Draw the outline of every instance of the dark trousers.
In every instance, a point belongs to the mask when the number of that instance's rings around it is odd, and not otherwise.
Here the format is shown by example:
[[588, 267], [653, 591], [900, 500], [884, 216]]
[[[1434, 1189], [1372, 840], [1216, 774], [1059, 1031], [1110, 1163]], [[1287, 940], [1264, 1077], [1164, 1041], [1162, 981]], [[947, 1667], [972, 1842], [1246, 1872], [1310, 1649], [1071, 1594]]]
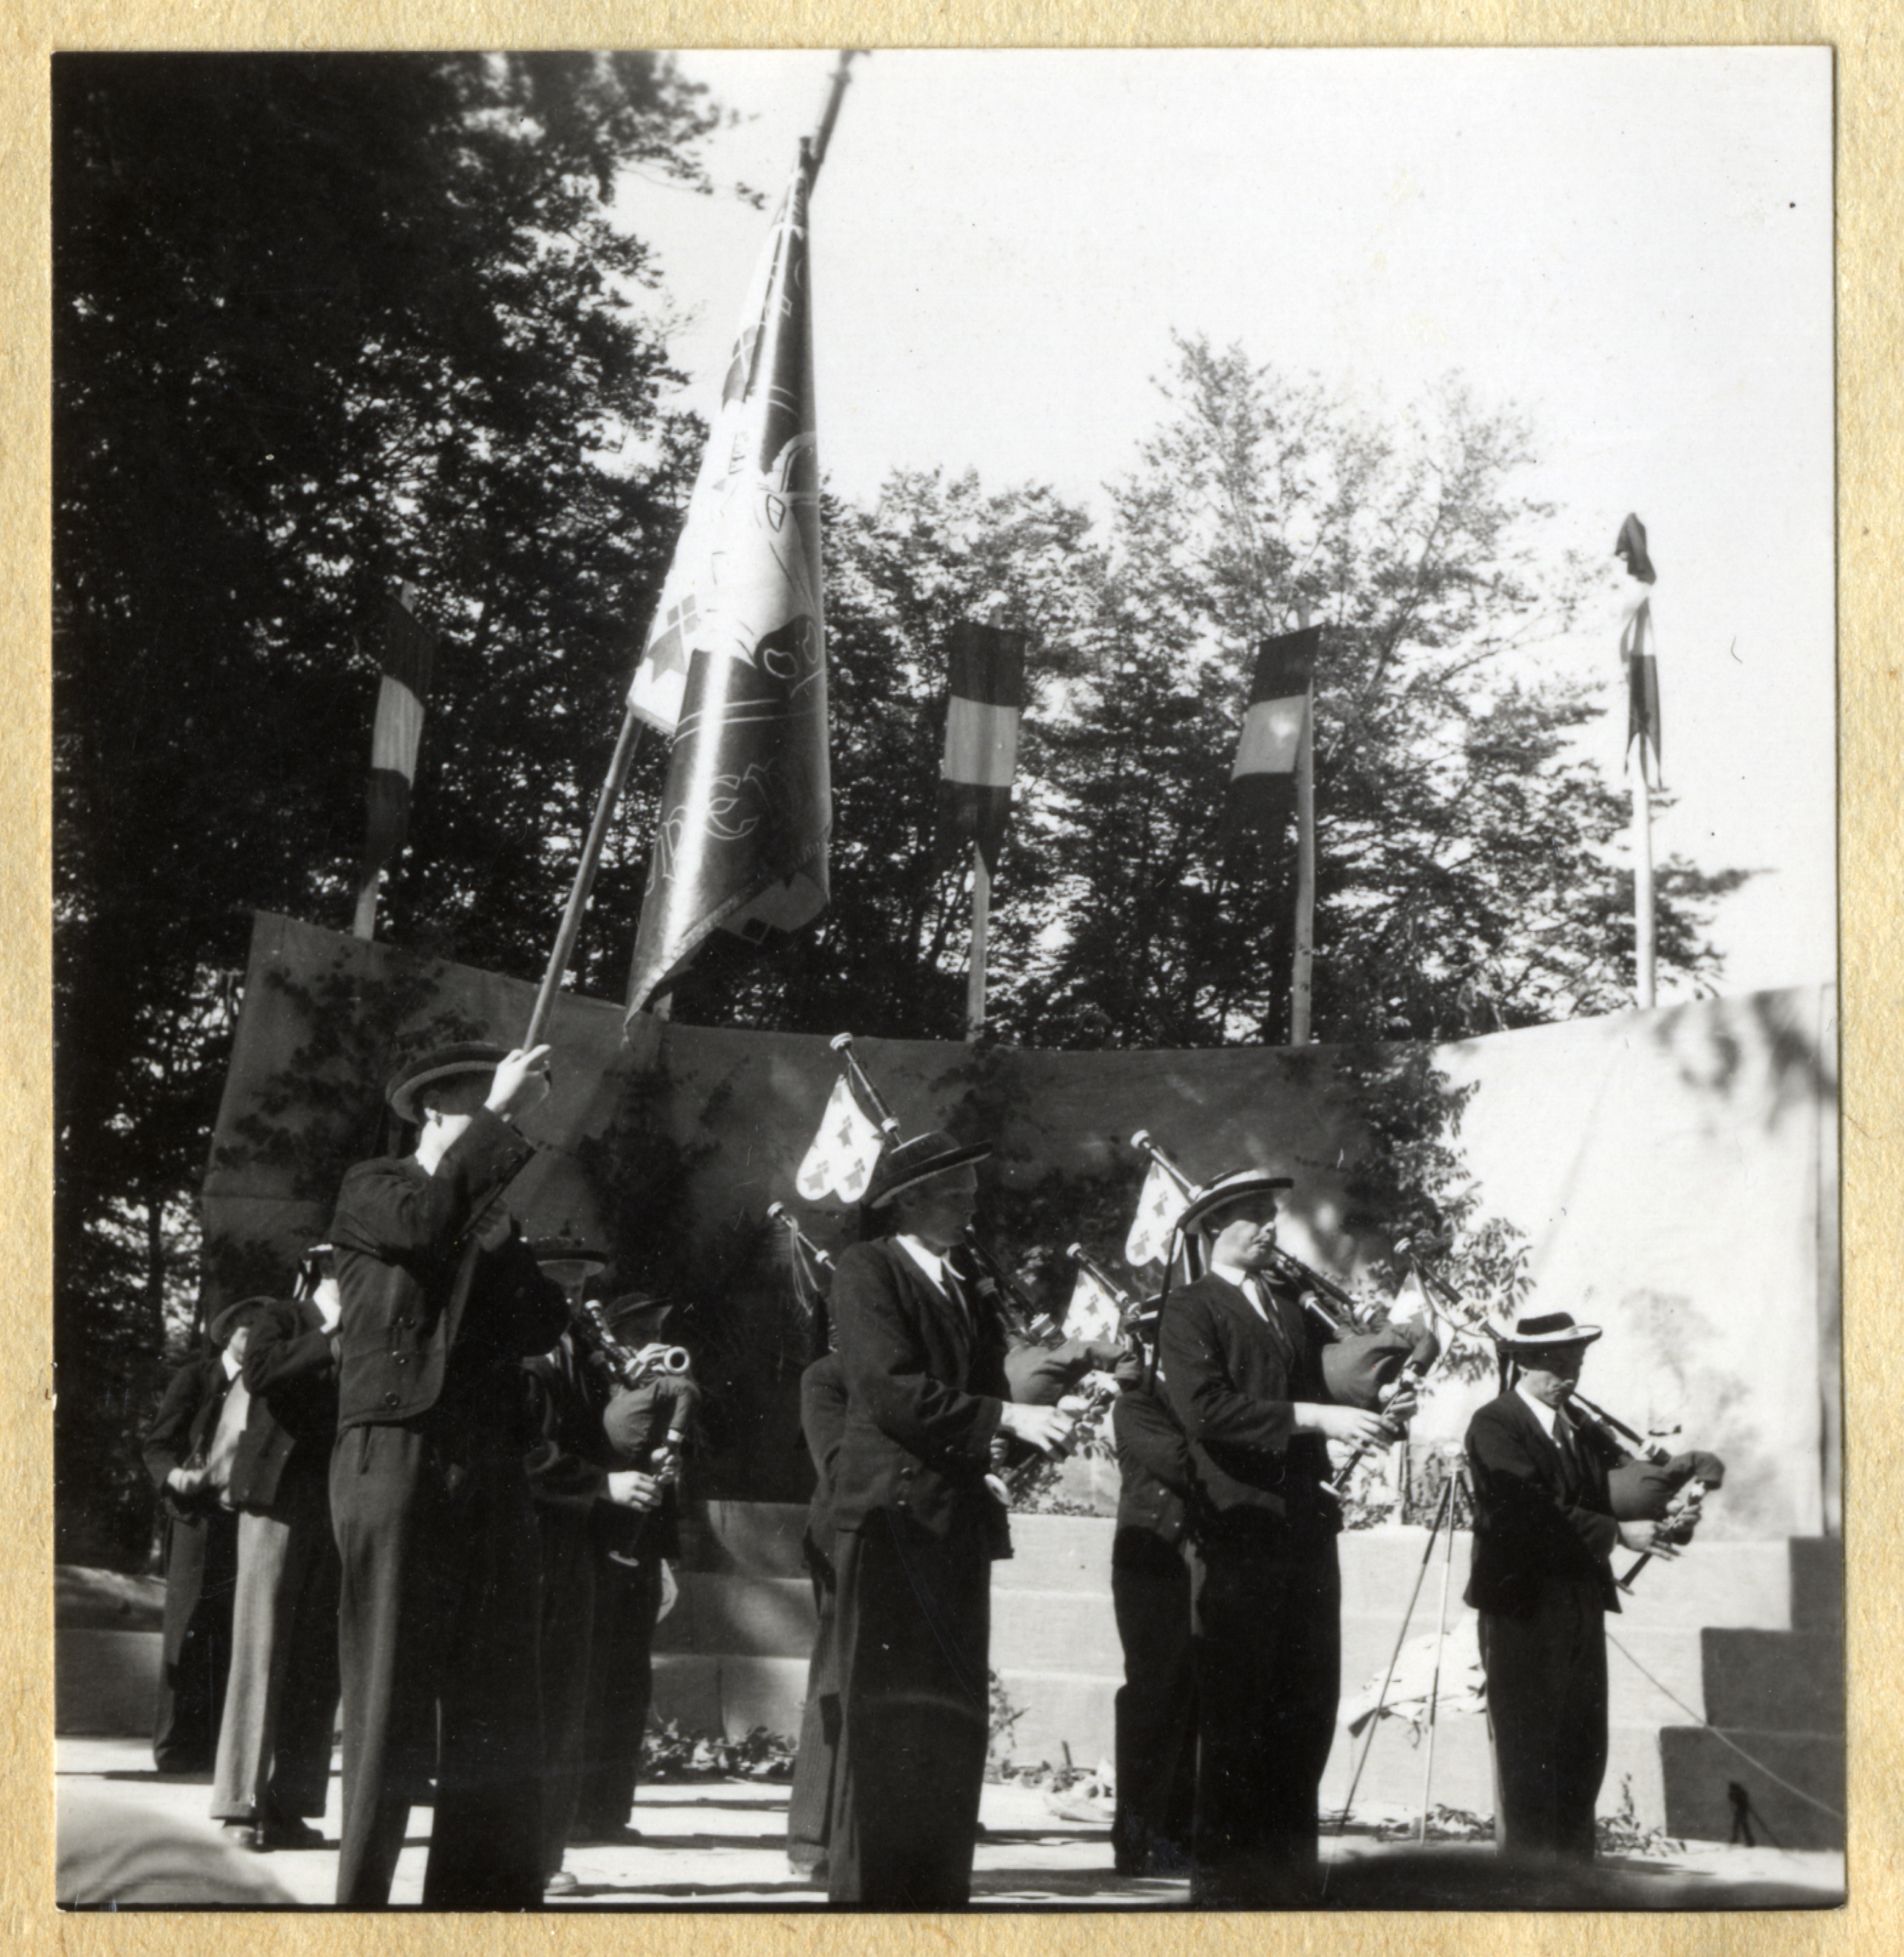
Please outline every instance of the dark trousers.
[[818, 1623], [810, 1664], [788, 1815], [789, 1860], [797, 1867], [811, 1871], [825, 1858], [829, 1838], [841, 1718], [835, 1645], [837, 1579], [831, 1560], [809, 1537], [805, 1548]]
[[1478, 1621], [1495, 1764], [1498, 1842], [1507, 1854], [1593, 1858], [1596, 1808], [1608, 1756], [1608, 1693], [1603, 1602], [1597, 1583], [1551, 1580], [1543, 1586], [1536, 1610], [1526, 1618], [1482, 1612]]
[[416, 1426], [362, 1426], [341, 1433], [331, 1463], [330, 1500], [342, 1565], [340, 1641], [343, 1706], [343, 1826], [337, 1902], [343, 1908], [384, 1905], [413, 1803], [429, 1798], [432, 1766], [437, 1784], [422, 1902], [429, 1908], [529, 1908], [539, 1905], [543, 1883], [538, 1654], [539, 1553], [533, 1514], [520, 1453], [507, 1436], [482, 1433], [452, 1450]]
[[153, 1756], [160, 1771], [188, 1775], [208, 1772], [213, 1765], [230, 1653], [231, 1625], [236, 1573], [236, 1522], [231, 1513], [215, 1510], [168, 1518], [165, 1555], [166, 1589], [160, 1678], [154, 1709]]
[[536, 1510], [541, 1549], [542, 1596], [540, 1632], [541, 1709], [545, 1753], [543, 1866], [546, 1876], [560, 1870], [579, 1794], [595, 1617], [596, 1550], [588, 1511], [543, 1504]]
[[1112, 1599], [1124, 1659], [1125, 1683], [1116, 1694], [1115, 1765], [1117, 1803], [1112, 1838], [1118, 1869], [1127, 1874], [1186, 1865], [1191, 1845], [1195, 1792], [1197, 1693], [1192, 1629], [1192, 1576], [1189, 1544], [1172, 1545], [1143, 1529], [1124, 1529], [1115, 1538], [1112, 1570]]
[[318, 1818], [324, 1813], [338, 1701], [338, 1559], [329, 1516], [327, 1481], [321, 1472], [285, 1475], [273, 1514], [245, 1513], [238, 1523], [238, 1570], [229, 1670], [220, 1735], [211, 1813], [218, 1819]]
[[636, 1792], [642, 1743], [652, 1700], [652, 1646], [661, 1597], [662, 1559], [649, 1555], [631, 1564], [603, 1553], [598, 1547], [588, 1690], [575, 1811], [590, 1833], [610, 1832], [628, 1822]]
[[1318, 1872], [1318, 1788], [1332, 1744], [1339, 1687], [1339, 1573], [1333, 1536], [1297, 1536], [1273, 1522], [1261, 1529], [1235, 1528], [1203, 1542], [1195, 1665], [1199, 1734], [1192, 1902], [1207, 1907], [1298, 1906], [1314, 1900]]
[[828, 1857], [830, 1901], [906, 1910], [960, 1907], [968, 1901], [986, 1749], [988, 1702], [989, 1541], [982, 1522], [963, 1523], [943, 1539], [928, 1534], [884, 1512], [835, 1536], [839, 1587], [836, 1627], [843, 1714]]

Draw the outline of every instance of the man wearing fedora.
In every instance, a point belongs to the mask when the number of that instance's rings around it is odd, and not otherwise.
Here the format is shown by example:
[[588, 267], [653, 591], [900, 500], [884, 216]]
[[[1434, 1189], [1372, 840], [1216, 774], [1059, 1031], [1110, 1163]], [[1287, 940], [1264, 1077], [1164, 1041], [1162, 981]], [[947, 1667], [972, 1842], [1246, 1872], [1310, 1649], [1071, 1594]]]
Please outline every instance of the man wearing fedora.
[[1602, 1335], [1563, 1311], [1523, 1317], [1512, 1334], [1499, 1339], [1507, 1389], [1474, 1414], [1466, 1439], [1476, 1502], [1472, 1567], [1466, 1601], [1477, 1611], [1495, 1768], [1497, 1839], [1504, 1853], [1591, 1861], [1595, 1852], [1596, 1804], [1608, 1753], [1608, 1694], [1604, 1613], [1620, 1608], [1609, 1559], [1616, 1546], [1668, 1556], [1649, 1522], [1621, 1522], [1612, 1513], [1608, 1474], [1629, 1459], [1601, 1426], [1578, 1421], [1568, 1408], [1588, 1345]]
[[1199, 1744], [1192, 1851], [1192, 1903], [1207, 1907], [1297, 1906], [1314, 1899], [1318, 1878], [1318, 1787], [1332, 1744], [1339, 1687], [1339, 1508], [1331, 1492], [1327, 1442], [1374, 1443], [1386, 1431], [1377, 1414], [1332, 1402], [1321, 1360], [1330, 1334], [1275, 1270], [1276, 1194], [1291, 1179], [1248, 1169], [1222, 1177], [1184, 1209], [1178, 1228], [1200, 1241], [1207, 1273], [1163, 1300], [1158, 1334], [1163, 1396], [1188, 1442], [1194, 1490], [1192, 1510], [1203, 1573], [1194, 1655]]
[[521, 1359], [552, 1347], [568, 1323], [568, 1306], [495, 1199], [533, 1151], [513, 1122], [548, 1093], [546, 1051], [466, 1044], [439, 1048], [400, 1070], [387, 1090], [391, 1107], [419, 1130], [413, 1154], [359, 1163], [345, 1175], [331, 1230], [341, 1295], [339, 1431], [329, 1475], [331, 1513], [343, 1565], [340, 1642], [343, 1702], [343, 1823], [337, 1901], [346, 1908], [384, 1905], [413, 1803], [435, 1798], [422, 1900], [425, 1908], [533, 1908], [542, 1898], [542, 1758], [537, 1651], [539, 1551], [523, 1456], [529, 1444]]
[[251, 1402], [226, 1493], [238, 1515], [238, 1568], [231, 1663], [220, 1731], [211, 1812], [241, 1845], [258, 1849], [317, 1847], [323, 1838], [309, 1823], [325, 1813], [339, 1690], [337, 1625], [340, 1566], [328, 1510], [327, 1470], [336, 1433], [337, 1391], [334, 1333], [340, 1308], [330, 1245], [312, 1245], [302, 1261], [298, 1298], [263, 1301], [251, 1317], [241, 1374]]
[[843, 1719], [828, 1851], [829, 1898], [836, 1903], [910, 1909], [959, 1907], [968, 1901], [988, 1734], [990, 1560], [1009, 1551], [1004, 1508], [986, 1486], [994, 1439], [1046, 1452], [1064, 1444], [1074, 1422], [1059, 1409], [1012, 1405], [1004, 1369], [1007, 1334], [995, 1307], [948, 1261], [976, 1207], [976, 1163], [990, 1151], [935, 1131], [889, 1147], [875, 1171], [865, 1200], [869, 1223], [889, 1233], [841, 1254], [830, 1296], [848, 1404], [830, 1488], [838, 1586], [834, 1638]]

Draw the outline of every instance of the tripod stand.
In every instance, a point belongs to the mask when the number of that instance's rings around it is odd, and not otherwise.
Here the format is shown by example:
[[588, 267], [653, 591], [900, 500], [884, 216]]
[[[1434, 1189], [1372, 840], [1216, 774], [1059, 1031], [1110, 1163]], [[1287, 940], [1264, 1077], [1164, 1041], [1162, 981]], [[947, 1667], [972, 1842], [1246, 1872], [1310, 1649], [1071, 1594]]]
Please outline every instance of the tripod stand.
[[1427, 1699], [1427, 1744], [1415, 1839], [1425, 1843], [1434, 1763], [1440, 1675], [1447, 1635], [1447, 1605], [1455, 1535], [1455, 1503], [1457, 1491], [1469, 1497], [1472, 1513], [1472, 1490], [1466, 1458], [1454, 1456], [1428, 1534], [1408, 1604], [1368, 1725], [1362, 1749], [1334, 1832], [1339, 1838], [1346, 1828], [1363, 1771], [1366, 1766], [1437, 1540], [1443, 1544], [1443, 1568], [1431, 1679]]

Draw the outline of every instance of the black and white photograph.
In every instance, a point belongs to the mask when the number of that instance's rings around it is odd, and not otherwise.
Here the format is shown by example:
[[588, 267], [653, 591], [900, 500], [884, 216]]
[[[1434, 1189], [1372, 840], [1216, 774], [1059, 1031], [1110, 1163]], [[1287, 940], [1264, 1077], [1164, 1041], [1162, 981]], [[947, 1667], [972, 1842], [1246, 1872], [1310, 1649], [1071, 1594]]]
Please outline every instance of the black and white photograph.
[[61, 1909], [641, 1912], [1818, 1911], [1848, 1900], [1839, 1110], [1833, 49], [1808, 47], [163, 52], [50, 57], [54, 1899]]

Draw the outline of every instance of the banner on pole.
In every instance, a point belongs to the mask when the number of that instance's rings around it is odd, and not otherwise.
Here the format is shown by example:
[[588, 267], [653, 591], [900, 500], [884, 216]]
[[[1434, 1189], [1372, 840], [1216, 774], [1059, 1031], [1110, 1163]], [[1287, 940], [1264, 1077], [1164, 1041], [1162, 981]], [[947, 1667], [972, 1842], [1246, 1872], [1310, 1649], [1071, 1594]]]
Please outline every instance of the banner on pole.
[[995, 876], [1008, 824], [1019, 726], [1023, 702], [1026, 634], [969, 621], [954, 626], [949, 647], [949, 695], [938, 803], [939, 835], [949, 854], [968, 839], [976, 845], [988, 871]]
[[425, 712], [432, 675], [436, 634], [414, 615], [415, 587], [405, 584], [401, 596], [387, 601], [382, 621], [384, 643], [366, 798], [366, 833], [362, 873], [368, 880], [403, 847], [406, 837]]
[[1279, 852], [1286, 846], [1295, 811], [1297, 761], [1308, 719], [1320, 628], [1309, 627], [1265, 639], [1260, 645], [1249, 698], [1232, 770], [1224, 823], [1225, 842], [1232, 848], [1248, 835], [1259, 837], [1266, 852]]
[[808, 172], [802, 163], [780, 207], [755, 278], [686, 520], [630, 698], [636, 712], [674, 739], [631, 967], [628, 1010], [631, 1015], [682, 972], [716, 929], [753, 944], [802, 927], [825, 907], [830, 808], [818, 483], [813, 406], [808, 220]]

